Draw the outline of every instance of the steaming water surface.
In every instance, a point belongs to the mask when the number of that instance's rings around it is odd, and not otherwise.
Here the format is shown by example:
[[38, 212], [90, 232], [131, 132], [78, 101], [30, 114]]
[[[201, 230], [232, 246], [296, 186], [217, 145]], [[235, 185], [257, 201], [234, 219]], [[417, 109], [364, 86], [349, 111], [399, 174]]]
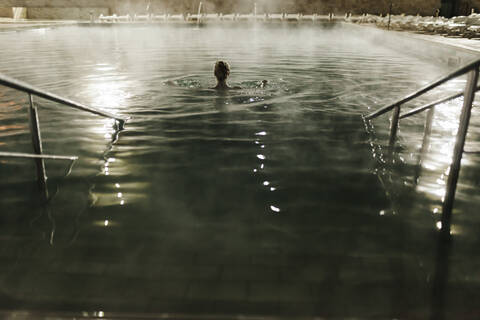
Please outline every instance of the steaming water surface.
[[[68, 163], [47, 161], [51, 202], [42, 207], [31, 161], [0, 159], [1, 292], [3, 309], [83, 311], [176, 312], [186, 313], [327, 315], [334, 316], [424, 316], [429, 313], [431, 280], [435, 272], [436, 237], [446, 179], [461, 98], [437, 108], [430, 151], [424, 160], [418, 184], [414, 184], [422, 135], [423, 115], [403, 122], [395, 168], [388, 167], [381, 161], [388, 128], [387, 117], [377, 121], [367, 134], [361, 116], [444, 74], [445, 69], [372, 42], [339, 28], [281, 27], [270, 28], [110, 27], [68, 27], [0, 34], [0, 71], [76, 101], [133, 118], [117, 136], [111, 121], [37, 98], [45, 153], [80, 156], [70, 175], [64, 175]], [[454, 297], [447, 307], [447, 312], [462, 313], [475, 299], [460, 299], [478, 286], [477, 264], [478, 231], [478, 153], [465, 155], [454, 217], [455, 238], [450, 278]], [[31, 152], [26, 95], [1, 87], [0, 92], [0, 151]], [[216, 59], [228, 60], [232, 68], [230, 83], [244, 89], [223, 93], [208, 89], [214, 85], [212, 68]], [[479, 126], [475, 109], [468, 148], [478, 151]], [[432, 95], [455, 92], [465, 86], [462, 78]], [[265, 89], [256, 88], [263, 78], [270, 82]]]

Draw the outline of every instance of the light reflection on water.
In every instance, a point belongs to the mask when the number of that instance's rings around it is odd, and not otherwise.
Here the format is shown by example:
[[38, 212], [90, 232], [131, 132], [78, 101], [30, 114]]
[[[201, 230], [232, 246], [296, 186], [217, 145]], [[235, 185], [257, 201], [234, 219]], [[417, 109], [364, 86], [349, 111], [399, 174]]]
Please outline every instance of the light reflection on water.
[[434, 119], [432, 124], [433, 130], [428, 151], [422, 162], [422, 167], [431, 173], [419, 179], [417, 190], [431, 196], [435, 199], [441, 199], [445, 194], [445, 186], [449, 173], [450, 164], [452, 160], [454, 147], [458, 128], [460, 109], [463, 99], [458, 99], [455, 101], [438, 105], [435, 109]]
[[[446, 185], [450, 171], [450, 165], [452, 160], [461, 109], [463, 102], [463, 97], [449, 102], [436, 105], [432, 125], [432, 131], [424, 154], [418, 154], [422, 144], [419, 133], [423, 134], [423, 126], [419, 127], [425, 117], [426, 112], [401, 121], [401, 135], [400, 140], [401, 150], [397, 157], [404, 166], [410, 163], [415, 166], [420, 165], [420, 177], [414, 177], [414, 184], [407, 175], [399, 179], [406, 185], [414, 185], [416, 192], [428, 198], [431, 203], [427, 205], [434, 218], [432, 222], [436, 229], [441, 229], [440, 214], [446, 191]], [[475, 204], [480, 198], [476, 195], [472, 196], [470, 190], [472, 186], [468, 186], [468, 175], [462, 174], [457, 189], [456, 201], [454, 209], [455, 214], [463, 213], [467, 215], [459, 218], [469, 220], [473, 218], [465, 211], [465, 200]], [[438, 92], [438, 97], [443, 97], [449, 94], [456, 93], [464, 88], [466, 83], [465, 79], [457, 79], [442, 86], [442, 90]], [[461, 174], [468, 170], [476, 165], [475, 157], [467, 152], [463, 154]], [[466, 150], [475, 141], [474, 137], [478, 135], [478, 126], [477, 121], [473, 115], [472, 117]], [[451, 234], [459, 235], [464, 228], [453, 224]], [[425, 101], [433, 101], [432, 97], [427, 97]], [[475, 110], [478, 103], [476, 103], [473, 110]], [[421, 101], [416, 104], [421, 105]], [[404, 107], [404, 111], [409, 109]]]
[[[393, 299], [376, 303], [382, 315], [391, 316], [394, 310], [423, 310], [426, 303], [419, 292], [411, 292], [408, 281], [399, 286], [399, 278], [415, 278], [424, 291], [428, 286], [434, 241], [450, 158], [460, 100], [437, 107], [430, 149], [423, 161], [423, 173], [417, 186], [411, 182], [421, 140], [423, 117], [409, 119], [401, 124], [399, 162], [393, 173], [402, 179], [379, 181], [374, 171], [376, 159], [383, 159], [382, 151], [371, 156], [369, 142], [360, 115], [414, 89], [438, 77], [444, 71], [390, 49], [365, 44], [364, 39], [341, 31], [310, 28], [288, 28], [252, 30], [211, 28], [194, 32], [187, 28], [90, 28], [66, 27], [39, 34], [24, 32], [22, 42], [9, 41], [10, 35], [0, 34], [0, 43], [13, 43], [0, 52], [0, 70], [81, 102], [132, 118], [121, 133], [115, 131], [111, 120], [90, 116], [43, 101], [40, 116], [46, 152], [79, 155], [80, 161], [67, 179], [60, 174], [62, 164], [46, 163], [53, 196], [48, 217], [39, 209], [31, 162], [22, 161], [0, 166], [2, 199], [0, 205], [2, 216], [3, 257], [10, 264], [8, 276], [0, 279], [5, 295], [19, 297], [27, 306], [39, 296], [47, 298], [39, 306], [54, 309], [54, 301], [66, 301], [80, 310], [98, 310], [99, 304], [117, 310], [171, 310], [174, 301], [190, 301], [192, 309], [206, 301], [227, 299], [232, 311], [241, 311], [239, 301], [284, 307], [317, 305], [338, 317], [370, 315], [362, 308], [378, 298], [373, 292]], [[0, 87], [0, 149], [27, 152], [31, 149], [26, 122], [25, 97]], [[472, 194], [476, 181], [463, 178], [459, 193], [459, 218], [451, 231], [457, 235], [473, 234], [470, 229], [480, 221], [470, 214], [479, 204], [466, 201]], [[231, 83], [245, 89], [222, 94], [206, 89], [213, 85], [212, 63], [219, 57], [232, 63]], [[378, 141], [383, 141], [388, 127], [386, 120], [376, 124]], [[465, 167], [475, 173], [478, 157], [465, 156]], [[445, 91], [462, 90], [464, 82], [451, 82]], [[269, 79], [269, 86], [263, 90], [256, 87], [261, 80]], [[55, 224], [55, 236], [50, 246], [48, 236]], [[473, 138], [479, 136], [476, 122], [472, 128]], [[177, 81], [175, 86], [164, 85], [169, 78]], [[237, 295], [222, 296], [233, 287]], [[62, 289], [68, 282], [75, 294]], [[363, 289], [378, 283], [377, 291]], [[167, 301], [156, 309], [158, 300]], [[467, 248], [477, 248], [473, 240]], [[349, 301], [348, 313], [343, 307]]]

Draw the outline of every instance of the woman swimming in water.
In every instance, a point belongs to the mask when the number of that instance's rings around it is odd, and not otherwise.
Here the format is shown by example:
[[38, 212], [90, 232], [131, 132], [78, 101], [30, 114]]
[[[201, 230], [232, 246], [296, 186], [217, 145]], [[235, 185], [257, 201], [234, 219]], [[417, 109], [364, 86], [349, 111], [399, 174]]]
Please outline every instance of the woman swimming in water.
[[[227, 62], [223, 61], [216, 61], [214, 68], [214, 74], [216, 78], [217, 82], [216, 86], [209, 89], [222, 90], [235, 90], [242, 89], [241, 87], [237, 86], [232, 87], [228, 85], [227, 80], [230, 74], [230, 66]], [[265, 88], [268, 82], [267, 80], [262, 80], [261, 83], [256, 86], [258, 88]], [[168, 80], [163, 83], [166, 85], [178, 85], [177, 81], [172, 80]]]
[[[223, 61], [217, 61], [215, 64], [214, 70], [214, 74], [217, 80], [217, 84], [213, 89], [221, 90], [242, 89], [242, 88], [237, 86], [235, 87], [230, 87], [226, 81], [230, 74], [230, 67], [228, 63]], [[267, 80], [262, 80], [262, 82], [256, 87], [261, 88], [265, 88], [268, 82]]]
[[213, 88], [212, 89], [222, 90], [241, 89], [241, 87], [230, 87], [227, 83], [226, 81], [230, 74], [230, 67], [228, 63], [223, 61], [218, 61], [215, 63], [214, 70], [214, 74], [217, 80], [217, 85]]

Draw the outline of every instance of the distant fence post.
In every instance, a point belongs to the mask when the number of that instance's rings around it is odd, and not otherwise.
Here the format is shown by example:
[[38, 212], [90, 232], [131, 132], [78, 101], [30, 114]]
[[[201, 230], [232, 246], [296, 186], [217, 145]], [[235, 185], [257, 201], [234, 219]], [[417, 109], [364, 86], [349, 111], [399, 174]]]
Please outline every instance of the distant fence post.
[[12, 7], [12, 16], [14, 20], [25, 19], [27, 19], [27, 8], [25, 7]]
[[389, 14], [388, 25], [387, 30], [390, 30], [391, 20], [392, 10], [393, 6], [393, 2], [391, 0], [390, 3], [389, 10]]

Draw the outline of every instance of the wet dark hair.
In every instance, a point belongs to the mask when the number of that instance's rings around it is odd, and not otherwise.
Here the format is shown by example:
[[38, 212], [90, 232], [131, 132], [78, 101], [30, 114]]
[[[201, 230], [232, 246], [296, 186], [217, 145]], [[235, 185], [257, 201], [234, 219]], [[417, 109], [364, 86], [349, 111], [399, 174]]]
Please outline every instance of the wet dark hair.
[[230, 73], [230, 67], [228, 63], [223, 61], [217, 61], [215, 64], [214, 70], [214, 74], [218, 81], [223, 81], [227, 79]]

